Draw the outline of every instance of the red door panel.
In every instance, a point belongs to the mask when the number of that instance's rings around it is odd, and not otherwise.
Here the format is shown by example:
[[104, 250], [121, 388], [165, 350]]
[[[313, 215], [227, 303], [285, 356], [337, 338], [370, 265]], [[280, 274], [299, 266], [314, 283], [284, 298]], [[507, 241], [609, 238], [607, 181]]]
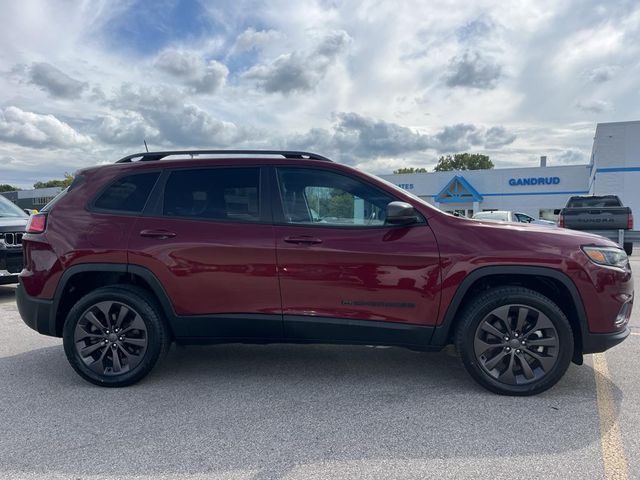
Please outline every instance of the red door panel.
[[157, 276], [166, 291], [178, 315], [197, 315], [231, 313], [248, 313], [281, 314], [281, 308], [274, 247], [274, 227], [270, 225], [218, 222], [144, 217], [139, 219], [130, 237], [129, 252], [129, 262], [149, 269]]
[[440, 274], [438, 248], [433, 233], [427, 225], [381, 228], [341, 228], [294, 226], [276, 226], [277, 249], [284, 314], [366, 320], [376, 320], [428, 325], [435, 325], [438, 315], [440, 288]]

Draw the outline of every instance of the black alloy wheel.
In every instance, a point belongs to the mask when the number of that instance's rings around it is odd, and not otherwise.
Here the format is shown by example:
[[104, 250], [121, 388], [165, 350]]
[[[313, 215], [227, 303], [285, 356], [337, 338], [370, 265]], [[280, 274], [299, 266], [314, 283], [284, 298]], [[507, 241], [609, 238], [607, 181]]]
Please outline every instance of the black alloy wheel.
[[495, 379], [510, 385], [517, 385], [534, 382], [548, 373], [557, 362], [559, 342], [557, 331], [547, 315], [533, 307], [525, 305], [504, 305], [494, 309], [481, 321], [476, 330], [474, 342], [474, 351], [477, 361], [486, 372]]
[[462, 312], [457, 328], [455, 343], [466, 370], [480, 385], [496, 393], [508, 395], [533, 395], [544, 391], [556, 384], [565, 373], [573, 356], [574, 342], [571, 325], [562, 310], [547, 297], [536, 291], [524, 287], [506, 286], [489, 289], [471, 299]]
[[158, 361], [168, 350], [170, 343], [170, 334], [154, 297], [147, 291], [133, 285], [101, 287], [84, 296], [73, 306], [68, 315], [63, 330], [63, 344], [68, 361], [77, 373], [86, 380], [97, 385], [112, 387], [120, 387], [133, 384], [147, 375]]
[[75, 327], [74, 344], [78, 354], [87, 367], [98, 374], [107, 376], [118, 375], [130, 371], [139, 365], [142, 360], [147, 349], [148, 341], [148, 334], [146, 326], [139, 314], [131, 307], [115, 301], [102, 301], [93, 305], [86, 310]]

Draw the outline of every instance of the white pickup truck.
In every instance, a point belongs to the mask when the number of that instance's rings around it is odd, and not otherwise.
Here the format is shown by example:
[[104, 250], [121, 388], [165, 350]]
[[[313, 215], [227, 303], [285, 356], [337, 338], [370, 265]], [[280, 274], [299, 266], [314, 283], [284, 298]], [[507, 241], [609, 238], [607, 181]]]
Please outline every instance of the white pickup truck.
[[501, 221], [520, 223], [527, 223], [545, 226], [554, 227], [556, 226], [555, 222], [545, 220], [537, 219], [526, 214], [518, 212], [497, 210], [493, 211], [484, 211], [475, 213], [472, 218], [480, 220]]

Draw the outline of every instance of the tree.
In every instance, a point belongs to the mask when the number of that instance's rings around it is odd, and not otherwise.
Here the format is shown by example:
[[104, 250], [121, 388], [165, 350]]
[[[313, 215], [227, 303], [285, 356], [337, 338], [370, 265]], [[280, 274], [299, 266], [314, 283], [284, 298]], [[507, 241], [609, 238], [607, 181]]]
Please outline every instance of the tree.
[[434, 171], [439, 172], [458, 170], [474, 170], [491, 169], [495, 166], [488, 156], [480, 154], [460, 153], [460, 154], [441, 156], [437, 164], [434, 168]]
[[319, 218], [329, 217], [342, 218], [353, 218], [354, 212], [354, 208], [353, 195], [338, 189], [331, 189], [320, 187], [308, 189], [306, 193], [307, 202], [313, 212], [315, 218], [316, 214]]
[[404, 167], [406, 168], [401, 168], [393, 171], [394, 174], [401, 174], [420, 173], [426, 173], [428, 169], [420, 167], [419, 168], [411, 167]]
[[335, 217], [341, 219], [348, 219], [354, 217], [354, 198], [351, 194], [334, 189], [329, 198], [328, 207], [328, 211], [332, 217]]
[[35, 182], [33, 186], [35, 188], [44, 188], [57, 187], [66, 188], [72, 183], [74, 179], [74, 175], [65, 172], [63, 180], [49, 180], [44, 182], [42, 181]]
[[0, 192], [6, 192], [20, 190], [20, 188], [7, 184], [0, 184]]

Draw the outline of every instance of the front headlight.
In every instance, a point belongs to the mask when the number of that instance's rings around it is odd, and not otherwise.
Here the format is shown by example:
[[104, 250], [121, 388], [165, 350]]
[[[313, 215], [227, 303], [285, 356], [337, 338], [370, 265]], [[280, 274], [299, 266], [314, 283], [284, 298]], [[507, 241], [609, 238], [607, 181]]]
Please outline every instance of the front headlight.
[[628, 262], [628, 257], [624, 250], [614, 247], [583, 246], [582, 249], [583, 251], [591, 261], [599, 265], [610, 266], [620, 268], [625, 268]]

